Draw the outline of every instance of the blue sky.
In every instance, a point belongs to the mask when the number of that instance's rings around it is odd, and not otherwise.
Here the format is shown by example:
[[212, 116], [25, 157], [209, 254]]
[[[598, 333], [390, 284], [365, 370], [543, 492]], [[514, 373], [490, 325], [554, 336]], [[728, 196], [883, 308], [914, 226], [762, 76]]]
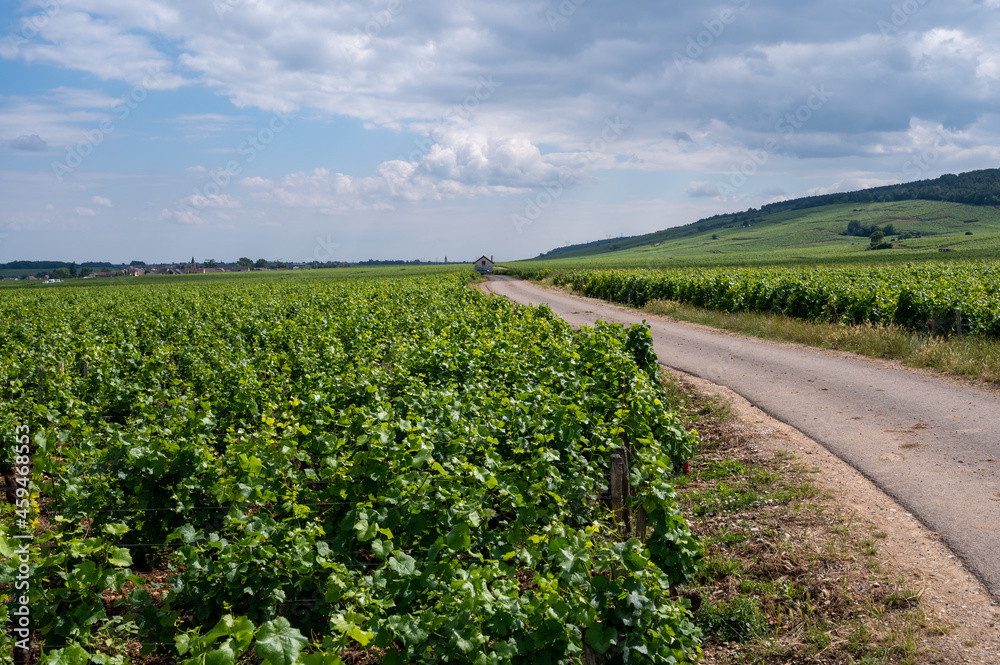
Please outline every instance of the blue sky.
[[0, 262], [21, 259], [160, 261], [251, 258], [302, 260], [426, 259], [525, 258], [567, 243], [648, 232], [782, 199], [932, 177], [1000, 165], [1000, 62], [998, 0], [797, 1], [727, 0], [716, 3], [612, 3], [595, 0], [511, 0], [501, 3], [382, 0], [327, 2], [304, 0], [28, 0], [0, 4]]

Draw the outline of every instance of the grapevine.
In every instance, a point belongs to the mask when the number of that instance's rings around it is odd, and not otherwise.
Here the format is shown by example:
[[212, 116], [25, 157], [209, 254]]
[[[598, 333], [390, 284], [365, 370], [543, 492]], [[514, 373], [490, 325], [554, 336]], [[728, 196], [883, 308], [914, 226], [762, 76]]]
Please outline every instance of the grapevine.
[[[585, 648], [628, 662], [689, 662], [697, 659], [699, 634], [670, 588], [695, 574], [701, 551], [677, 511], [670, 479], [689, 457], [695, 441], [664, 402], [646, 329], [603, 324], [576, 332], [545, 308], [525, 308], [469, 290], [466, 275], [375, 280], [298, 280], [6, 293], [0, 307], [0, 427], [24, 422], [33, 434], [33, 483], [39, 508], [31, 603], [37, 620], [35, 638], [42, 662], [129, 663], [141, 649], [172, 663], [233, 663], [252, 655], [267, 663], [337, 663], [364, 653], [387, 662], [579, 662]], [[647, 514], [647, 534], [621, 537], [605, 500], [610, 455], [621, 448], [630, 451], [631, 508]], [[1, 532], [0, 592], [10, 604], [16, 567], [8, 557], [14, 541]]]

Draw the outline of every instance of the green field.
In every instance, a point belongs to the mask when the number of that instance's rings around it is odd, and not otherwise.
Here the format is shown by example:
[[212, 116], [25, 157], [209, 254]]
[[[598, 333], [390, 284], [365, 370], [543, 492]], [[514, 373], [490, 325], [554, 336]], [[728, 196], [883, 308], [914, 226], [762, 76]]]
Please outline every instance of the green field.
[[[157, 279], [108, 280], [104, 287], [7, 290], [0, 299], [0, 465], [8, 492], [0, 513], [0, 659], [5, 663], [22, 624], [39, 663], [336, 665], [344, 662], [577, 663], [586, 649], [634, 664], [696, 661], [700, 632], [671, 588], [696, 574], [702, 553], [675, 504], [671, 483], [690, 458], [697, 440], [667, 406], [648, 329], [607, 324], [575, 331], [546, 308], [523, 308], [468, 288], [471, 271], [389, 278], [403, 270], [383, 268]], [[607, 497], [613, 456], [627, 456], [631, 490], [614, 513]]]
[[581, 269], [550, 273], [547, 269], [536, 271], [516, 267], [508, 270], [525, 278], [552, 278], [556, 285], [568, 286], [583, 295], [641, 307], [655, 301], [674, 301], [726, 312], [777, 313], [805, 320], [852, 324], [896, 325], [918, 331], [1000, 337], [1000, 262], [954, 262], [950, 263], [874, 265], [843, 267], [730, 267], [649, 270]]
[[[527, 262], [504, 262], [504, 265], [539, 264], [556, 269], [571, 267], [654, 267], [886, 262], [908, 262], [932, 260], [993, 259], [1000, 257], [1000, 210], [993, 207], [920, 200], [887, 203], [841, 204], [762, 215], [750, 213], [666, 230], [638, 237], [605, 243]], [[892, 224], [898, 232], [920, 233], [923, 237], [904, 240], [888, 237], [895, 244], [893, 249], [870, 251], [868, 238], [841, 235], [853, 220], [869, 226]], [[740, 226], [749, 219], [750, 227]]]

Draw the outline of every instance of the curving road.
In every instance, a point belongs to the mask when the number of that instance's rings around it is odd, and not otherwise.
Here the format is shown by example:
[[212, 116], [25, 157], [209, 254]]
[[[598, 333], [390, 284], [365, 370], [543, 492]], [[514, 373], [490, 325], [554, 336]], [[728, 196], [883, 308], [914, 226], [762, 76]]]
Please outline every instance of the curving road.
[[941, 537], [996, 597], [1000, 599], [1000, 395], [854, 356], [847, 357], [796, 345], [774, 343], [672, 321], [587, 298], [580, 298], [508, 277], [491, 276], [487, 289], [522, 304], [546, 304], [573, 326], [592, 325], [597, 319], [629, 325], [649, 321], [660, 363], [732, 389], [775, 418], [795, 427], [859, 470]]

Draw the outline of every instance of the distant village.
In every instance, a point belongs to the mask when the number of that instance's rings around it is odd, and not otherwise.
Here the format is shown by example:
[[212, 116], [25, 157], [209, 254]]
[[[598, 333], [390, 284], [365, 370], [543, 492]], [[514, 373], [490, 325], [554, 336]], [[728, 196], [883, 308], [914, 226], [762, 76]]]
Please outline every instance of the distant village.
[[[0, 270], [4, 270], [8, 275], [0, 277], [0, 281], [40, 281], [44, 283], [58, 283], [68, 279], [90, 279], [222, 273], [330, 268], [427, 265], [441, 265], [438, 261], [371, 260], [353, 263], [337, 261], [298, 263], [280, 261], [254, 260], [244, 257], [233, 263], [223, 263], [208, 259], [201, 263], [192, 258], [189, 262], [150, 264], [140, 261], [134, 261], [127, 265], [112, 265], [100, 263], [85, 263], [81, 265], [63, 263], [57, 267], [47, 262], [17, 261], [0, 265]], [[480, 257], [473, 266], [481, 272], [491, 272], [493, 265], [492, 258]], [[14, 271], [23, 273], [15, 276], [8, 274]], [[448, 264], [446, 256], [443, 264]]]
[[188, 263], [178, 263], [148, 264], [138, 261], [117, 267], [105, 265], [96, 266], [85, 264], [79, 268], [75, 263], [52, 270], [45, 270], [29, 275], [1, 277], [2, 281], [41, 281], [51, 283], [73, 278], [92, 279], [119, 277], [140, 277], [144, 276], [198, 274], [283, 270], [297, 270], [307, 268], [344, 267], [350, 265], [343, 262], [329, 262], [321, 264], [291, 263], [278, 261], [270, 262], [264, 259], [252, 260], [245, 257], [234, 263], [225, 264], [210, 260], [200, 263], [193, 258]]

